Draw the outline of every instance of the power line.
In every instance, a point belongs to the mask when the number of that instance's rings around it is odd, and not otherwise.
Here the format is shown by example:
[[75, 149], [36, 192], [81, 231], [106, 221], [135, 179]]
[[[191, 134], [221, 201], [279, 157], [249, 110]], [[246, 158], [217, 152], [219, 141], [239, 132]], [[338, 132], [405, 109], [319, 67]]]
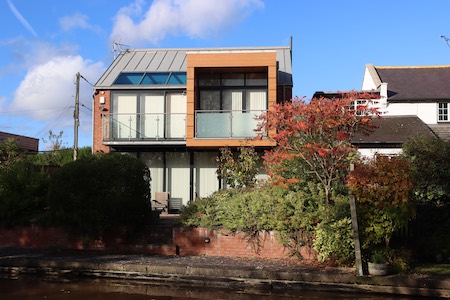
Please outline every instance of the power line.
[[80, 74], [80, 77], [90, 85], [93, 87], [95, 86], [91, 83], [84, 77]]
[[81, 102], [80, 101], [81, 106], [87, 109], [92, 112], [92, 109], [88, 107]]
[[40, 111], [55, 110], [59, 110], [68, 108], [66, 107], [57, 107], [55, 108], [45, 108], [41, 109], [25, 110], [6, 111], [0, 111], [0, 114], [19, 113], [26, 112], [36, 112]]
[[450, 47], [450, 42], [449, 44], [450, 40], [450, 39], [445, 36], [446, 35], [441, 35], [440, 37], [444, 39], [447, 44], [448, 47]]
[[62, 118], [64, 114], [68, 112], [70, 108], [74, 107], [72, 106], [70, 106], [68, 107], [60, 113], [60, 114], [54, 121], [50, 123], [46, 126], [44, 127], [35, 134], [35, 136], [39, 137], [40, 136], [46, 132], [51, 128], [55, 126], [59, 123]]

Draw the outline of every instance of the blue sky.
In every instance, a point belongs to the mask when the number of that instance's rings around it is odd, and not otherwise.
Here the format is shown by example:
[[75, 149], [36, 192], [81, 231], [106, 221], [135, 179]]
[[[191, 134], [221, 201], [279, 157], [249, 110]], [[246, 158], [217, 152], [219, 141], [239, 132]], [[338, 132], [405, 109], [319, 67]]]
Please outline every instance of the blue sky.
[[75, 91], [75, 73], [80, 72], [86, 80], [81, 80], [79, 146], [92, 145], [91, 118], [92, 86], [113, 60], [112, 47], [114, 40], [133, 48], [175, 47], [287, 46], [293, 36], [293, 55], [294, 95], [310, 98], [315, 91], [360, 89], [365, 65], [369, 63], [376, 65], [436, 65], [449, 64], [450, 48], [440, 35], [450, 36], [450, 1], [444, 0], [416, 1], [400, 0], [365, 1], [361, 0], [173, 0], [134, 1], [118, 0], [84, 0], [72, 1], [50, 0], [35, 1], [23, 0], [0, 0], [0, 124], [0, 131], [40, 138], [40, 150], [47, 148], [41, 138], [47, 138], [49, 129], [57, 133], [64, 130], [63, 138], [66, 146], [73, 147], [73, 110]]

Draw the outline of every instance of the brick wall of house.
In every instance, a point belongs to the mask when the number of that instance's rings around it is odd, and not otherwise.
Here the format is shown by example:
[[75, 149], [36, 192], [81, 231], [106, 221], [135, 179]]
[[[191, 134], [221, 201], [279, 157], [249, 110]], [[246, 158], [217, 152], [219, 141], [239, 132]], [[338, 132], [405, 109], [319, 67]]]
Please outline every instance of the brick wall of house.
[[[103, 128], [102, 123], [102, 115], [111, 113], [111, 105], [110, 90], [98, 90], [94, 96], [93, 109], [93, 153], [104, 152], [102, 153], [107, 153], [110, 151], [108, 146], [103, 145], [102, 141], [103, 137], [102, 138], [103, 131], [102, 133]], [[104, 104], [101, 104], [100, 99], [103, 98]]]
[[[273, 232], [263, 234], [256, 241], [248, 241], [244, 234], [228, 234], [201, 228], [184, 229], [180, 227], [174, 227], [163, 233], [168, 235], [166, 242], [157, 241], [152, 232], [145, 233], [133, 243], [125, 243], [122, 232], [118, 232], [116, 236], [107, 236], [100, 240], [94, 241], [87, 244], [80, 239], [74, 239], [61, 229], [55, 228], [43, 228], [37, 226], [17, 227], [9, 229], [0, 229], [0, 248], [11, 247], [17, 247], [39, 249], [56, 249], [99, 250], [118, 251], [149, 254], [191, 256], [266, 258], [290, 258], [290, 252], [280, 244], [278, 239]], [[315, 260], [315, 253], [310, 249], [305, 247], [300, 251], [304, 259]]]

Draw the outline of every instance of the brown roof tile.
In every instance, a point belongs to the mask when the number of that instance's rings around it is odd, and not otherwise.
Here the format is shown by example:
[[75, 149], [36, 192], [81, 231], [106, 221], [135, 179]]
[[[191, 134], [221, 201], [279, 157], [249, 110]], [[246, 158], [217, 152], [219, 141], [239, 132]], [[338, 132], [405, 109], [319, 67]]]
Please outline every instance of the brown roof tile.
[[398, 146], [406, 142], [410, 139], [417, 136], [431, 136], [435, 134], [432, 131], [421, 119], [416, 116], [386, 116], [379, 119], [374, 119], [372, 123], [376, 126], [371, 133], [367, 135], [360, 133], [356, 134], [352, 139], [352, 143], [356, 145], [371, 144], [397, 145]]

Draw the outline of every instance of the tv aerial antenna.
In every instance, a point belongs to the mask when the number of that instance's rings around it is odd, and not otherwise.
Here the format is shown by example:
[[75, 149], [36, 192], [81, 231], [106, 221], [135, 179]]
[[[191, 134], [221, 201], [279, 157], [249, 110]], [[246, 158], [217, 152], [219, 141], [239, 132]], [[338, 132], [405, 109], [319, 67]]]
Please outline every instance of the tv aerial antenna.
[[125, 46], [125, 48], [129, 48], [131, 46], [124, 44], [122, 44], [119, 39], [119, 41], [114, 41], [113, 43], [113, 47], [112, 52], [113, 50], [113, 58], [115, 59], [117, 56], [117, 52], [120, 52]]
[[447, 44], [448, 47], [450, 47], [450, 39], [445, 36], [446, 35], [441, 35], [440, 37], [444, 39]]

